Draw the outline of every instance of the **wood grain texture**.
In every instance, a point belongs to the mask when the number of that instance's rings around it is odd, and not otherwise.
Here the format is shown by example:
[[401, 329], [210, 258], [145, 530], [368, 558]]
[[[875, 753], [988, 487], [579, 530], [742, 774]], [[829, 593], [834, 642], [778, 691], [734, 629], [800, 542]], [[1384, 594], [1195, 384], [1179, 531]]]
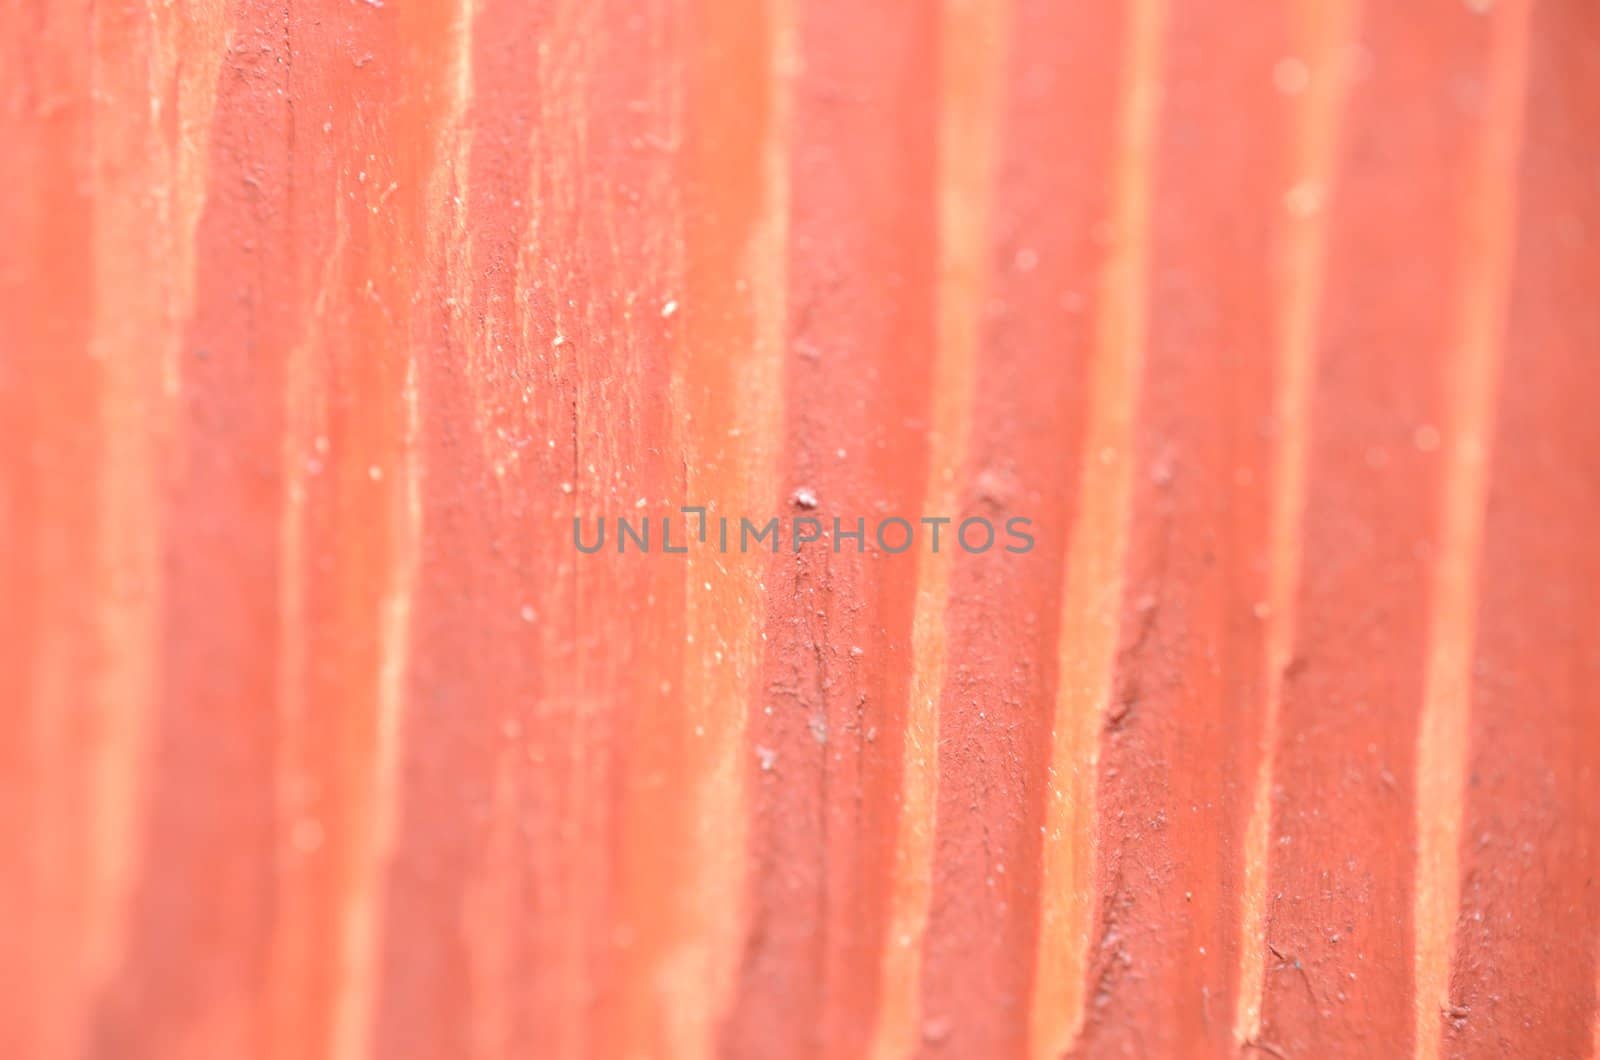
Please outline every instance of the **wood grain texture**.
[[[0, 1012], [0, 1055], [21, 1060], [535, 1058], [1592, 1057], [1600, 1044], [1600, 160], [1600, 10], [1581, 0], [1308, 0], [1068, 4], [1047, 0], [139, 0], [77, 4], [12, 0], [0, 22]], [[739, 518], [818, 518], [826, 535], [804, 549], [738, 551]], [[652, 554], [578, 551], [572, 522], [651, 518]], [[1026, 554], [956, 548], [958, 522], [1031, 518], [1037, 545]], [[870, 528], [886, 516], [950, 518], [941, 551], [883, 548]], [[684, 505], [732, 520], [733, 550], [696, 544]], [[833, 517], [869, 523], [864, 552], [834, 540]]]

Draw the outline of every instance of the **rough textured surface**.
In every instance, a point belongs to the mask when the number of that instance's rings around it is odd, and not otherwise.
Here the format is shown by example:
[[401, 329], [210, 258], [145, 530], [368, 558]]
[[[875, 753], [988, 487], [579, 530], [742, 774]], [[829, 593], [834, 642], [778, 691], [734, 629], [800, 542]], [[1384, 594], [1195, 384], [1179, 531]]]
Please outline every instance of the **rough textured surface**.
[[[1060, 1], [1056, 0], [146, 0], [85, 4], [15, 0], [0, 15], [0, 836], [0, 1054], [9, 1058], [1152, 1057], [1584, 1057], [1596, 1053], [1600, 886], [1600, 8], [1585, 0]], [[1028, 554], [907, 551], [580, 555], [568, 536], [574, 517], [673, 515], [686, 503], [724, 515], [1031, 517], [1038, 546]]]

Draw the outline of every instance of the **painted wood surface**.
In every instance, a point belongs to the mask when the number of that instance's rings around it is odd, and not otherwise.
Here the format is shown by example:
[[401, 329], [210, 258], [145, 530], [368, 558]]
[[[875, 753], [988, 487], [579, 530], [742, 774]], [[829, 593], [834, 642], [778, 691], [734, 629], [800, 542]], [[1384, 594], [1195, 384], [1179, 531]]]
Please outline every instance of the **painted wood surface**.
[[[94, 0], [10, 0], [0, 30], [0, 1055], [20, 1060], [538, 1058], [1589, 1057], [1600, 1032], [1600, 7], [1586, 0], [1118, 0]], [[581, 554], [572, 520], [660, 518], [697, 505], [726, 516], [1030, 518], [1029, 553], [834, 548]]]

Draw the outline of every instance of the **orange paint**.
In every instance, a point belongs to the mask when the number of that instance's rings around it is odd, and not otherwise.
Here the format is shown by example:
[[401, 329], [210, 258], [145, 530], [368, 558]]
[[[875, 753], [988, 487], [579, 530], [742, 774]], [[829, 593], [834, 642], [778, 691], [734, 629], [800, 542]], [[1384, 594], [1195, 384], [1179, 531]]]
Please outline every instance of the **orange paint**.
[[1596, 268], [1596, 243], [1572, 225], [1596, 209], [1595, 143], [1577, 132], [1594, 121], [1598, 67], [1579, 41], [1593, 41], [1600, 24], [1588, 8], [1535, 5], [1528, 30], [1527, 91], [1503, 338], [1504, 357], [1493, 414], [1494, 434], [1488, 467], [1475, 656], [1468, 686], [1469, 710], [1459, 858], [1460, 887], [1440, 1051], [1443, 1056], [1585, 1055], [1593, 1044], [1594, 999], [1586, 988], [1600, 960], [1600, 897], [1595, 888], [1600, 780], [1593, 753], [1600, 740], [1595, 701], [1597, 659], [1592, 634], [1596, 626], [1596, 564], [1593, 536], [1600, 443], [1595, 418], [1585, 412], [1600, 366], [1592, 355], [1597, 320], [1581, 280]]
[[832, 540], [834, 516], [849, 530], [860, 516], [873, 526], [882, 515], [922, 512], [929, 402], [927, 374], [903, 366], [926, 358], [934, 340], [935, 221], [934, 170], [936, 7], [889, 2], [794, 4], [788, 133], [788, 185], [783, 444], [779, 460], [779, 508], [752, 517], [809, 515], [822, 521], [827, 538], [799, 554], [786, 543], [766, 568], [761, 686], [749, 702], [749, 916], [737, 994], [719, 1042], [721, 1056], [856, 1056], [867, 1050], [875, 1017], [891, 892], [894, 833], [901, 782], [917, 557]]
[[[1600, 929], [1596, 704], [1596, 358], [1596, 16], [1562, 0], [1255, 5], [565, 0], [200, 0], [68, 8], [27, 0], [0, 13], [0, 424], [0, 910], [0, 1052], [9, 1057], [433, 1058], [1267, 1056], [1582, 1056], [1594, 1050]], [[831, 520], [1030, 518], [1032, 552], [906, 551], [833, 549]], [[659, 520], [704, 503], [711, 518], [818, 516], [831, 535], [799, 552], [663, 554]], [[574, 549], [573, 519], [652, 519], [651, 555]]]

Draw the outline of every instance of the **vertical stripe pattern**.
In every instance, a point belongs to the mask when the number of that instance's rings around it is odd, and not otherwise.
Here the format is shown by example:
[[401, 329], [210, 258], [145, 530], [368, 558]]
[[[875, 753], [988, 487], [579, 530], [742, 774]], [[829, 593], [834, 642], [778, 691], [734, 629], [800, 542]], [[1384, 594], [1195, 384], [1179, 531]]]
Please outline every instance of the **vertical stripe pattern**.
[[585, 1058], [1587, 1057], [1600, 1037], [1600, 309], [1600, 14], [1579, 0], [1060, 3], [1055, 0], [143, 0], [75, 5], [15, 0], [0, 15], [0, 728], [0, 1053], [23, 1060]]

